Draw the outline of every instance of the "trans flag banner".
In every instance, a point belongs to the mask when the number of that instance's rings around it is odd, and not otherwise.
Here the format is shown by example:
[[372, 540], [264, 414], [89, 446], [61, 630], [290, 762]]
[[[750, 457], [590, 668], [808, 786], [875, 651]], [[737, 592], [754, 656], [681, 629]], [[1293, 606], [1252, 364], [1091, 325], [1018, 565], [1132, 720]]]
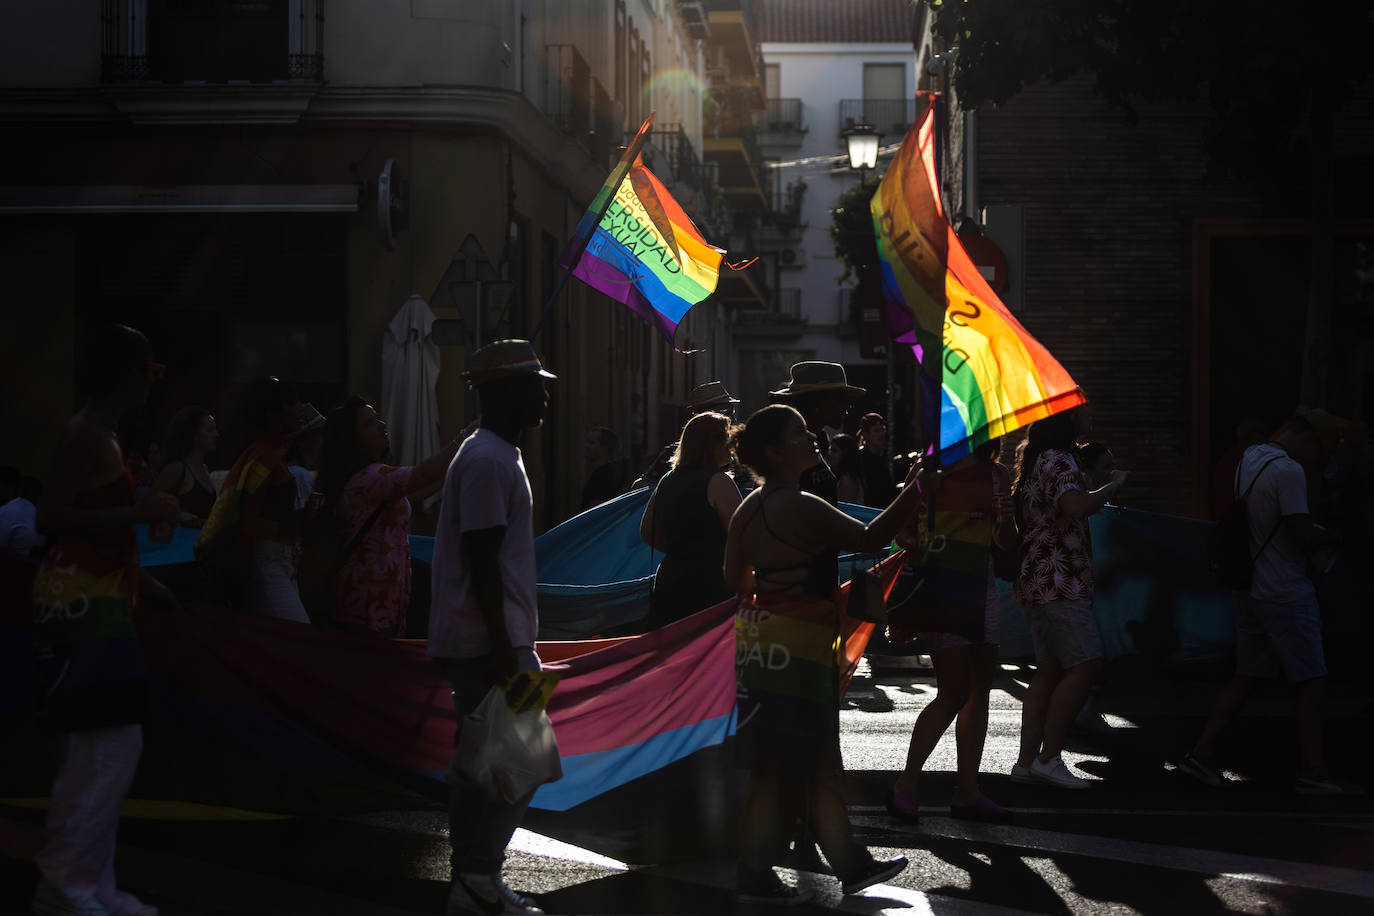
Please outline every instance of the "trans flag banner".
[[954, 462], [984, 443], [1040, 419], [1086, 402], [1084, 395], [1063, 367], [1007, 310], [975, 266], [946, 217], [940, 200], [935, 161], [935, 106], [931, 104], [918, 124], [910, 128], [870, 204], [878, 243], [887, 320], [894, 343], [910, 345], [921, 368], [920, 438], [939, 453], [942, 465]]
[[655, 175], [644, 166], [638, 154], [652, 121], [650, 116], [580, 222], [561, 258], [562, 266], [585, 283], [636, 311], [672, 343], [677, 329], [689, 309], [715, 291], [724, 251], [710, 245]]

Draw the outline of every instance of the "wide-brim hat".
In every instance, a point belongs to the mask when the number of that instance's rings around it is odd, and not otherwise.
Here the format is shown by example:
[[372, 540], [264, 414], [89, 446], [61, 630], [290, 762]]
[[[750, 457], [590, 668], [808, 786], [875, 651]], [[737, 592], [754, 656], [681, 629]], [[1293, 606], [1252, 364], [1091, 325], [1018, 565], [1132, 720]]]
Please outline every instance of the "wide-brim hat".
[[710, 407], [733, 405], [740, 403], [739, 399], [731, 396], [720, 381], [710, 381], [694, 387], [690, 393], [687, 402], [688, 407], [695, 409]]
[[556, 379], [557, 376], [545, 370], [529, 341], [520, 339], [498, 340], [474, 351], [469, 369], [460, 374], [469, 385], [475, 386], [495, 379], [525, 375], [533, 375], [547, 379]]
[[1344, 435], [1344, 427], [1345, 423], [1322, 408], [1308, 408], [1299, 406], [1295, 412], [1297, 416], [1303, 419], [1312, 429], [1326, 451], [1333, 452], [1340, 444]]
[[295, 428], [290, 435], [295, 439], [323, 429], [326, 423], [326, 419], [311, 403], [302, 401], [297, 403], [295, 407]]
[[789, 383], [784, 388], [770, 392], [773, 396], [794, 396], [818, 392], [839, 391], [846, 393], [850, 398], [857, 398], [867, 394], [866, 389], [848, 384], [844, 366], [837, 363], [822, 361], [802, 361], [791, 366]]

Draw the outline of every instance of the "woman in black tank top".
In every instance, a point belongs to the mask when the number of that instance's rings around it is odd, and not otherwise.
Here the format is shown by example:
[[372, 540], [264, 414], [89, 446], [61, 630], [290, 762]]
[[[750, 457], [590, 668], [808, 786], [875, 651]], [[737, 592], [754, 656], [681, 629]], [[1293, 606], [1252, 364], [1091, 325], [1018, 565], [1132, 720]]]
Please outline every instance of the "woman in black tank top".
[[641, 539], [665, 555], [654, 576], [650, 613], [639, 628], [648, 632], [722, 602], [735, 593], [724, 582], [723, 560], [728, 522], [741, 501], [738, 486], [723, 468], [730, 460], [731, 420], [723, 414], [707, 411], [691, 418], [684, 428], [672, 460], [672, 469], [660, 480], [645, 509], [640, 528]]

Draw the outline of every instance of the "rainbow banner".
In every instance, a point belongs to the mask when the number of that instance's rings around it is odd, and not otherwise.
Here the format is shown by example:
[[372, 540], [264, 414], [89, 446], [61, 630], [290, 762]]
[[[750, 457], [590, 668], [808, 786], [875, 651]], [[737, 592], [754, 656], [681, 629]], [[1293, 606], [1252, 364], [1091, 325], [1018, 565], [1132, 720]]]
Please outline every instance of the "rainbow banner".
[[1086, 401], [1079, 387], [1053, 356], [1008, 312], [972, 261], [943, 212], [935, 166], [935, 107], [932, 103], [919, 123], [909, 130], [870, 204], [878, 241], [887, 318], [893, 341], [911, 346], [921, 367], [921, 439], [937, 449], [943, 464], [951, 463], [989, 440]]
[[636, 311], [672, 342], [678, 325], [692, 306], [708, 297], [716, 289], [723, 252], [707, 243], [685, 212], [639, 158], [639, 151], [653, 118], [648, 118], [581, 220], [562, 256], [561, 265], [585, 283]]

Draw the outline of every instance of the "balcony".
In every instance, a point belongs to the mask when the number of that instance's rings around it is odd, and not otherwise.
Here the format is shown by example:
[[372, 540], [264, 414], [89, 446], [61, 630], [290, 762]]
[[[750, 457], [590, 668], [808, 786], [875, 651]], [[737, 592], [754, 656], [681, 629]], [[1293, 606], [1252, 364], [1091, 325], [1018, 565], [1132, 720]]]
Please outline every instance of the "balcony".
[[721, 270], [715, 297], [721, 302], [741, 310], [736, 313], [736, 321], [741, 320], [739, 316], [750, 313], [759, 313], [767, 309], [771, 294], [766, 281], [762, 262], [757, 262], [751, 266], [738, 271], [727, 268]]
[[723, 215], [717, 199], [716, 168], [705, 163], [698, 157], [690, 139], [680, 125], [666, 124], [650, 133], [642, 154], [647, 165], [665, 185], [685, 211], [700, 228], [715, 228]]
[[615, 123], [610, 99], [600, 82], [592, 76], [590, 65], [576, 46], [567, 44], [545, 45], [545, 73], [544, 110], [547, 117], [564, 133], [581, 145], [599, 166], [609, 163], [612, 141], [621, 134]]
[[708, 50], [714, 51], [709, 66], [713, 79], [718, 82], [722, 81], [735, 85], [749, 85], [761, 91], [763, 72], [761, 52], [756, 41], [757, 31], [753, 0], [709, 0], [709, 24], [711, 37]]
[[775, 291], [775, 300], [770, 308], [740, 308], [733, 312], [734, 321], [733, 332], [735, 337], [798, 337], [805, 333], [809, 323], [802, 313], [802, 290], [795, 288], [782, 288]]
[[769, 200], [766, 209], [760, 214], [759, 225], [753, 237], [754, 243], [764, 250], [798, 247], [801, 241], [801, 231], [804, 227], [801, 220], [803, 202], [808, 185], [804, 179], [799, 178], [789, 181], [784, 187], [777, 179], [779, 173], [773, 171], [771, 175]]
[[803, 122], [803, 104], [801, 98], [770, 98], [765, 101], [764, 112], [756, 118], [756, 124], [759, 131], [771, 134], [797, 134], [797, 142], [801, 141], [801, 136], [808, 131]]
[[704, 0], [677, 0], [677, 7], [689, 34], [692, 38], [700, 40], [707, 40], [710, 34], [709, 17]]
[[766, 207], [767, 201], [760, 172], [762, 162], [748, 92], [736, 89], [713, 91], [709, 98], [703, 130], [703, 159], [717, 166], [720, 185], [734, 206], [746, 209], [760, 210]]
[[917, 118], [917, 98], [902, 99], [846, 99], [839, 102], [839, 135], [861, 123], [870, 125], [886, 138], [893, 141], [900, 139]]
[[262, 0], [252, 3], [215, 2], [192, 4], [165, 4], [135, 0], [101, 0], [102, 80], [108, 84], [172, 84], [209, 85], [318, 84], [323, 82], [324, 0]]

